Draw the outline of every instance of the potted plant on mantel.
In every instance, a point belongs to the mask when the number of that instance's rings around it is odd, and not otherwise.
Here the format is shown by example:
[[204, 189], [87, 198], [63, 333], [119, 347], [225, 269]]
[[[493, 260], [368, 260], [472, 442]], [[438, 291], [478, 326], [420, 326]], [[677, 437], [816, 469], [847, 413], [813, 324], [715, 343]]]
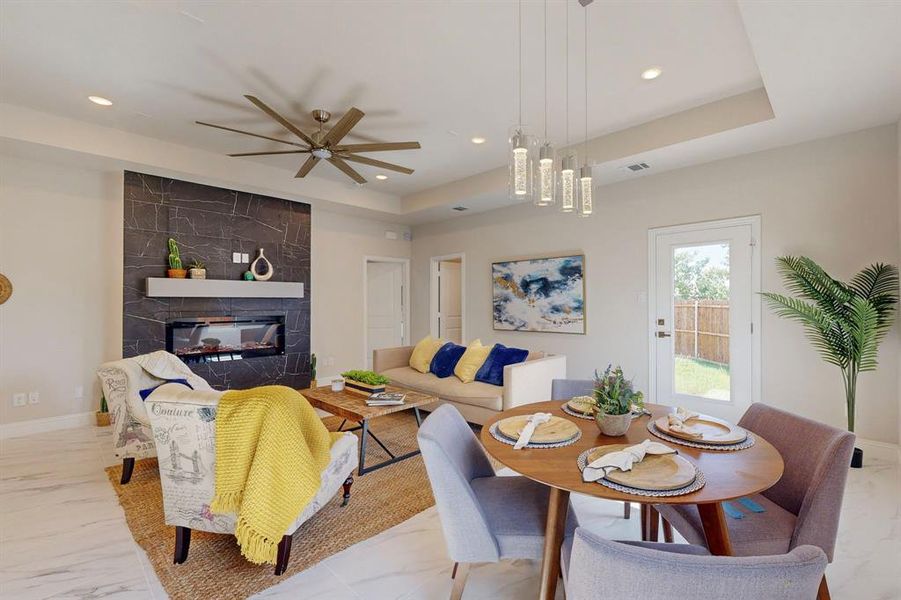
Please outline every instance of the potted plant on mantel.
[[190, 266], [189, 271], [189, 275], [191, 279], [206, 279], [206, 274], [207, 272], [204, 263], [197, 259], [194, 259]]
[[186, 278], [187, 272], [183, 267], [177, 243], [174, 239], [170, 238], [168, 240], [168, 260], [169, 268], [166, 275], [170, 278], [178, 278], [182, 279]]
[[610, 364], [601, 376], [595, 373], [594, 401], [597, 409], [594, 414], [596, 423], [602, 434], [613, 437], [624, 435], [628, 430], [631, 424], [631, 416], [633, 405], [640, 409], [643, 409], [643, 392], [633, 390], [632, 381], [625, 379], [622, 368], [618, 366], [614, 368]]
[[372, 371], [358, 370], [352, 370], [340, 374], [346, 381], [345, 385], [348, 390], [357, 393], [363, 394], [368, 396], [372, 394], [384, 392], [390, 380], [386, 377], [378, 374]]
[[[899, 275], [897, 267], [880, 263], [873, 264], [860, 271], [847, 283], [833, 279], [812, 259], [805, 257], [784, 256], [776, 259], [787, 288], [803, 299], [772, 293], [762, 293], [778, 316], [801, 322], [812, 343], [827, 363], [835, 365], [841, 369], [844, 385], [848, 431], [855, 432], [855, 420], [857, 381], [859, 373], [877, 369], [878, 347], [892, 326], [896, 306], [899, 299]], [[855, 447], [851, 467], [860, 468], [863, 463], [863, 451]]]

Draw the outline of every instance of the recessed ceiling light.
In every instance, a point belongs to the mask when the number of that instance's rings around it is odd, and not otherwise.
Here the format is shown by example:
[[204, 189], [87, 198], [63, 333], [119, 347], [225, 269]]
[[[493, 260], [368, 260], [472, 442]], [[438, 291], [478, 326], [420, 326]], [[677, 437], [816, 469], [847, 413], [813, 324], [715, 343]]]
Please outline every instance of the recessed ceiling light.
[[376, 178], [377, 179], [382, 180], [386, 180], [389, 178], [385, 175], [383, 174], [379, 174], [375, 176]]
[[104, 97], [96, 96], [91, 96], [87, 97], [90, 101], [98, 105], [105, 106], [112, 106], [113, 102]]
[[641, 73], [641, 78], [645, 80], [652, 80], [658, 78], [662, 73], [662, 69], [659, 67], [652, 67], [645, 70]]
[[471, 138], [471, 142], [478, 145], [482, 144], [486, 142], [486, 138], [477, 136]]

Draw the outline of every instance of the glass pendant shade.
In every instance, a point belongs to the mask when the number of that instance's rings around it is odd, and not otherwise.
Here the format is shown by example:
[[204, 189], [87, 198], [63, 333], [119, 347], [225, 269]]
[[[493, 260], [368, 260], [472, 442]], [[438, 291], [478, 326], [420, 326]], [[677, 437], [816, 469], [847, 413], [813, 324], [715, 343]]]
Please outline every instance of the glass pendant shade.
[[591, 215], [593, 210], [592, 203], [592, 172], [591, 167], [587, 165], [581, 166], [579, 182], [580, 188], [579, 192], [580, 200], [580, 205], [578, 213], [580, 217], [587, 217]]
[[577, 180], [578, 174], [576, 166], [577, 163], [575, 154], [568, 154], [562, 158], [559, 179], [559, 190], [560, 208], [561, 212], [573, 212], [576, 208], [578, 189]]
[[513, 127], [510, 137], [510, 164], [509, 191], [511, 200], [532, 200], [534, 196], [535, 175], [534, 171], [535, 157], [537, 153], [537, 142], [534, 137], [527, 134], [522, 126]]
[[555, 155], [554, 150], [550, 143], [545, 143], [540, 147], [537, 174], [538, 179], [535, 200], [535, 204], [539, 206], [544, 206], [553, 205], [555, 201], [555, 189], [556, 185], [555, 170]]

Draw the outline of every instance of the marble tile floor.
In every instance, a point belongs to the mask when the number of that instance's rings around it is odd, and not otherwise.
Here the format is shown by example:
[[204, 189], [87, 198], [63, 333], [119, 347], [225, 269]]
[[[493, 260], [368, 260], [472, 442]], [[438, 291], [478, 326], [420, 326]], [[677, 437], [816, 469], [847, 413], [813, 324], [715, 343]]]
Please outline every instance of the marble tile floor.
[[[162, 599], [166, 597], [142, 550], [133, 540], [103, 468], [111, 463], [109, 429], [83, 428], [44, 433], [0, 442], [0, 598], [23, 600], [47, 598], [97, 599], [101, 598]], [[411, 600], [445, 599], [449, 596], [451, 563], [446, 554], [437, 513], [434, 507], [370, 539], [360, 543], [259, 594], [257, 598]], [[861, 470], [851, 470], [835, 559], [828, 572], [833, 599], [886, 600], [901, 598], [901, 468], [896, 462], [877, 461]], [[537, 584], [539, 566], [530, 560], [481, 565], [471, 572], [465, 595], [466, 600], [533, 597]], [[611, 538], [638, 539], [639, 519], [623, 520], [621, 504], [574, 496], [574, 506], [583, 524]]]

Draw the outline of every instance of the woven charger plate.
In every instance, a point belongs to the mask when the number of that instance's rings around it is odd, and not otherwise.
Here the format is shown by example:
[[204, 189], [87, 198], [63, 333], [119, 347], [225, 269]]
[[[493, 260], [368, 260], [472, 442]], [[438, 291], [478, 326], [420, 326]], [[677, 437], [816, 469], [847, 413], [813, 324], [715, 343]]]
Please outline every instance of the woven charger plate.
[[[560, 417], [552, 416], [549, 422], [540, 424], [535, 430], [531, 438], [531, 442], [542, 444], [557, 443], [567, 441], [579, 435], [580, 431], [579, 427], [570, 420]], [[499, 433], [513, 440], [517, 440], [524, 427], [529, 421], [530, 415], [522, 415], [503, 419], [497, 422], [497, 428]]]
[[747, 437], [747, 431], [742, 428], [721, 419], [706, 415], [700, 415], [689, 420], [687, 425], [702, 435], [699, 438], [682, 432], [671, 430], [669, 426], [667, 417], [662, 417], [656, 420], [655, 425], [662, 432], [673, 437], [689, 441], [715, 445], [731, 445], [743, 442]]
[[586, 415], [581, 411], [574, 409], [570, 407], [569, 403], [563, 403], [561, 406], [561, 410], [565, 413], [571, 416], [582, 419], [590, 420], [594, 420], [593, 414]]
[[[646, 490], [623, 485], [613, 482], [605, 478], [597, 480], [596, 483], [617, 491], [624, 493], [647, 497], [674, 497], [689, 494], [698, 491], [706, 485], [706, 480], [703, 473], [695, 467], [696, 476], [693, 482], [684, 487], [673, 490], [659, 491]], [[596, 448], [592, 448], [581, 453], [577, 460], [577, 464], [580, 470], [584, 470], [588, 462], [587, 457]]]
[[0, 273], [0, 304], [5, 303], [11, 296], [13, 289], [12, 285], [9, 279], [4, 275]]
[[[693, 464], [677, 454], [655, 455], [648, 454], [641, 462], [634, 463], [630, 471], [614, 470], [606, 476], [607, 480], [626, 486], [639, 489], [654, 491], [668, 491], [683, 488], [692, 483], [696, 476], [696, 470]], [[629, 444], [617, 444], [597, 447], [591, 450], [586, 458], [586, 465], [606, 454], [624, 449]]]
[[701, 442], [684, 440], [665, 433], [658, 429], [654, 421], [649, 421], [647, 425], [647, 430], [657, 437], [673, 443], [695, 448], [716, 451], [734, 451], [741, 450], [752, 447], [755, 443], [755, 437], [749, 433], [746, 439], [740, 443], [728, 445], [716, 444], [709, 444]]

